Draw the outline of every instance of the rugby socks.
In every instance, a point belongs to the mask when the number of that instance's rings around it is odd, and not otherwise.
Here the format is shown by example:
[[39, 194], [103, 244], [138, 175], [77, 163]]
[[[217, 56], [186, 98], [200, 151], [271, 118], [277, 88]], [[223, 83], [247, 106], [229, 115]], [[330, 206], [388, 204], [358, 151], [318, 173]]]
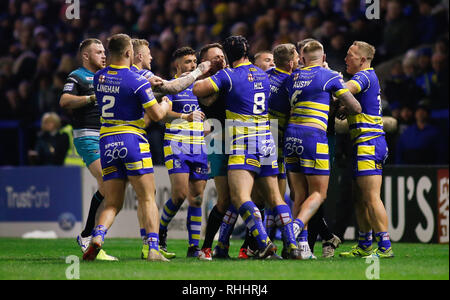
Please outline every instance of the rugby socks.
[[144, 244], [147, 244], [147, 238], [148, 240], [147, 234], [145, 228], [141, 228], [140, 230], [140, 234], [142, 241], [143, 239]]
[[160, 231], [167, 231], [167, 228], [170, 222], [176, 214], [181, 206], [176, 206], [173, 202], [171, 198], [165, 203], [165, 204], [161, 214], [160, 223]]
[[303, 222], [300, 219], [296, 218], [298, 219], [294, 219], [293, 224], [294, 230], [294, 234], [298, 236], [304, 228], [305, 226]]
[[[243, 244], [241, 247], [241, 248], [245, 248], [249, 247], [252, 251], [254, 251], [258, 250], [258, 246], [257, 241], [255, 238], [247, 228], [246, 232], [246, 236]], [[257, 205], [257, 207], [259, 210], [261, 215], [261, 219], [264, 220], [265, 216], [265, 206], [263, 205]]]
[[82, 233], [81, 232], [81, 237], [85, 238], [91, 235], [94, 229], [95, 223], [96, 214], [97, 210], [104, 198], [104, 197], [98, 190], [93, 196], [91, 200], [88, 216], [85, 227]]
[[205, 238], [203, 244], [202, 249], [211, 248], [214, 240], [214, 238], [222, 223], [223, 218], [224, 214], [220, 213], [216, 205], [215, 205], [209, 215], [205, 234]]
[[378, 243], [378, 247], [381, 251], [385, 251], [391, 247], [391, 243], [390, 238], [388, 232], [379, 232], [375, 234], [375, 237]]
[[99, 226], [96, 226], [93, 232], [92, 236], [93, 238], [99, 236], [101, 236], [102, 240], [102, 242], [104, 242], [104, 238], [107, 232], [107, 228], [106, 227], [102, 225], [97, 225]]
[[189, 245], [190, 247], [199, 245], [201, 229], [202, 213], [201, 207], [197, 207], [189, 206], [188, 209], [187, 218], [187, 222], [186, 224], [188, 232]]
[[290, 248], [297, 248], [297, 243], [295, 237], [293, 226], [293, 222], [290, 208], [286, 204], [282, 204], [275, 207], [273, 209], [275, 216], [275, 222], [277, 226], [282, 231], [283, 238]]
[[220, 228], [219, 232], [218, 245], [220, 248], [224, 249], [229, 247], [229, 241], [238, 217], [238, 213], [234, 206], [230, 205], [223, 218]]
[[263, 225], [260, 211], [252, 201], [246, 201], [239, 209], [239, 213], [244, 221], [247, 227], [250, 231], [252, 235], [256, 238], [258, 244], [258, 248], [261, 249], [267, 247], [268, 237]]
[[361, 232], [361, 231], [359, 232], [358, 245], [359, 247], [364, 250], [371, 247], [372, 245], [372, 231], [365, 233], [367, 232]]
[[299, 234], [298, 239], [299, 242], [308, 242], [308, 231], [307, 229], [303, 229], [305, 230], [301, 230], [303, 231]]
[[149, 249], [154, 249], [157, 251], [159, 251], [159, 237], [158, 233], [148, 233], [146, 237], [148, 245], [149, 245]]
[[272, 241], [275, 239], [276, 229], [275, 218], [273, 210], [269, 208], [266, 209], [265, 218], [265, 225], [266, 231], [269, 237]]

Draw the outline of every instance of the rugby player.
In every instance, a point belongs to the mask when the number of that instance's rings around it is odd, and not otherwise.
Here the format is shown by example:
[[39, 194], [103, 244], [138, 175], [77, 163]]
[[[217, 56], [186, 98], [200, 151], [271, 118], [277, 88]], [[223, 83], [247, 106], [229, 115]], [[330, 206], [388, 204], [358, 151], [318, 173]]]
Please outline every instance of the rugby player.
[[225, 40], [223, 46], [232, 68], [221, 70], [211, 77], [198, 81], [194, 85], [194, 95], [201, 98], [222, 91], [226, 93], [226, 118], [233, 121], [232, 132], [231, 151], [228, 162], [228, 182], [232, 204], [236, 207], [247, 226], [257, 241], [259, 250], [258, 257], [264, 258], [275, 254], [277, 248], [268, 237], [262, 222], [260, 211], [251, 200], [251, 193], [255, 181], [266, 196], [269, 206], [277, 211], [277, 222], [282, 228], [283, 233], [289, 241], [290, 254], [295, 258], [300, 257], [292, 226], [292, 218], [289, 207], [282, 200], [278, 187], [277, 178], [278, 170], [276, 152], [276, 146], [269, 128], [268, 108], [267, 103], [270, 91], [270, 84], [267, 74], [262, 70], [252, 65], [248, 59], [249, 44], [243, 36], [231, 36]]
[[[280, 44], [274, 48], [273, 53], [274, 62], [276, 67], [266, 71], [269, 77], [271, 87], [271, 91], [268, 103], [269, 107], [269, 119], [278, 121], [278, 166], [279, 170], [278, 179], [278, 184], [281, 196], [283, 200], [286, 192], [286, 175], [284, 158], [283, 154], [284, 134], [291, 111], [289, 103], [286, 99], [288, 98], [287, 91], [283, 84], [294, 70], [298, 68], [299, 55], [296, 50], [296, 46], [292, 44]], [[266, 209], [266, 229], [271, 239], [274, 239], [276, 229], [275, 216], [272, 210]], [[282, 253], [282, 258], [288, 258], [287, 248], [285, 247]]]
[[[228, 258], [228, 254], [229, 240], [222, 240], [220, 237], [218, 244], [215, 248], [213, 254], [211, 250], [215, 235], [221, 226], [223, 220], [229, 220], [230, 218], [226, 216], [227, 209], [229, 208], [231, 203], [228, 185], [227, 172], [228, 160], [228, 156], [225, 152], [225, 119], [226, 97], [222, 94], [217, 94], [214, 105], [210, 106], [203, 105], [202, 101], [209, 101], [206, 99], [199, 99], [199, 104], [206, 117], [210, 121], [209, 125], [215, 128], [208, 138], [208, 163], [210, 167], [210, 172], [209, 177], [213, 179], [217, 190], [217, 202], [210, 213], [207, 222], [205, 236], [199, 256], [199, 260], [212, 260], [213, 257]], [[222, 45], [218, 43], [212, 43], [202, 47], [199, 52], [199, 57], [202, 62], [209, 61], [218, 68], [222, 69], [226, 67], [226, 60]], [[226, 227], [224, 230], [232, 231], [233, 227]]]
[[[163, 253], [167, 251], [167, 227], [180, 208], [186, 198], [188, 199], [187, 226], [189, 245], [186, 257], [198, 257], [201, 228], [202, 211], [201, 207], [204, 191], [208, 177], [208, 169], [207, 152], [204, 137], [204, 127], [203, 120], [205, 116], [199, 107], [197, 97], [192, 94], [192, 85], [183, 91], [175, 95], [168, 95], [173, 104], [173, 110], [168, 113], [164, 138], [164, 148], [165, 164], [168, 170], [172, 188], [172, 196], [165, 204], [161, 216], [159, 232], [160, 238], [160, 248]], [[197, 60], [194, 49], [188, 47], [183, 47], [172, 53], [177, 72], [175, 79], [181, 77], [183, 73], [195, 71], [197, 65]]]
[[128, 180], [134, 189], [145, 220], [145, 227], [149, 249], [147, 260], [152, 261], [169, 261], [159, 253], [158, 223], [159, 219], [158, 210], [155, 200], [155, 186], [150, 148], [145, 133], [144, 110], [154, 122], [162, 120], [171, 109], [171, 102], [166, 99], [158, 104], [151, 90], [151, 85], [146, 78], [130, 70], [133, 58], [133, 48], [130, 37], [125, 34], [115, 34], [109, 40], [108, 49], [111, 64], [94, 75], [94, 86], [98, 104], [101, 110], [100, 153], [106, 200], [105, 209], [101, 212], [98, 223], [94, 230], [90, 246], [83, 256], [83, 260], [94, 260], [97, 254], [101, 250], [107, 231], [113, 223], [116, 216], [123, 204], [126, 185]]
[[[308, 227], [308, 243], [310, 250], [306, 249], [306, 252], [311, 251], [311, 255], [314, 257], [313, 253], [318, 234], [320, 234], [322, 241], [322, 257], [327, 258], [335, 257], [334, 256], [335, 249], [342, 243], [340, 239], [331, 232], [325, 219], [324, 207], [322, 204], [309, 222]], [[338, 102], [332, 101], [328, 118], [327, 135], [330, 154], [330, 168], [332, 168], [334, 160], [335, 128], [335, 123], [336, 107], [338, 106]], [[315, 41], [315, 39], [307, 38], [297, 43], [297, 47], [299, 52], [300, 63], [302, 60], [302, 49], [308, 42]], [[326, 61], [323, 64], [323, 68], [330, 69]]]
[[292, 106], [292, 113], [285, 134], [284, 152], [290, 187], [294, 192], [294, 201], [293, 214], [296, 218], [294, 224], [296, 235], [299, 239], [299, 245], [302, 255], [302, 259], [314, 258], [309, 250], [307, 239], [308, 235], [306, 225], [326, 198], [330, 171], [329, 164], [328, 142], [326, 134], [331, 95], [333, 94], [343, 103], [350, 113], [358, 113], [362, 110], [358, 102], [345, 87], [341, 76], [337, 73], [322, 67], [325, 60], [324, 48], [318, 41], [312, 41], [304, 45], [302, 59], [305, 67], [292, 73], [286, 81], [289, 96], [288, 100]]
[[[382, 258], [390, 258], [394, 256], [388, 232], [388, 217], [380, 196], [382, 181], [382, 169], [388, 154], [388, 149], [383, 128], [382, 113], [379, 82], [376, 74], [371, 64], [375, 54], [375, 48], [366, 42], [355, 41], [348, 51], [345, 60], [347, 67], [347, 72], [354, 75], [346, 84], [347, 88], [352, 92], [361, 104], [362, 112], [356, 115], [349, 115], [347, 119], [350, 131], [350, 137], [353, 143], [352, 160], [353, 177], [356, 191], [356, 201], [355, 205], [357, 221], [359, 228], [359, 235], [358, 244], [353, 247], [351, 251], [340, 253], [340, 257], [363, 257], [373, 255]], [[374, 250], [372, 246], [372, 240], [373, 230], [379, 247]]]
[[[95, 225], [97, 211], [104, 198], [105, 192], [101, 169], [99, 147], [100, 114], [94, 93], [93, 78], [95, 73], [105, 67], [106, 60], [105, 51], [101, 41], [97, 39], [86, 39], [80, 43], [79, 50], [79, 55], [83, 66], [70, 73], [65, 83], [60, 100], [60, 106], [71, 112], [71, 120], [73, 131], [73, 141], [76, 149], [82, 158], [84, 163], [97, 182], [97, 190], [91, 200], [88, 216], [84, 230], [77, 237], [77, 242], [84, 254], [91, 241], [91, 235]], [[97, 258], [100, 260], [114, 260], [117, 258], [107, 255], [102, 249]]]
[[[152, 90], [154, 93], [156, 98], [161, 97], [167, 94], [176, 94], [186, 89], [196, 80], [198, 76], [202, 75], [209, 71], [210, 63], [200, 64], [197, 69], [182, 77], [176, 78], [175, 80], [169, 81], [164, 80], [155, 75], [151, 71], [151, 65], [152, 57], [148, 41], [144, 39], [132, 39], [134, 53], [133, 64], [130, 69], [147, 78], [152, 85]], [[145, 223], [139, 205], [137, 210], [140, 227], [140, 234], [143, 241], [143, 247], [141, 253], [141, 258], [146, 259], [148, 252], [148, 247], [145, 229], [143, 226]], [[165, 251], [167, 247], [163, 247], [160, 252], [167, 258], [174, 258], [177, 254]], [[148, 116], [144, 114], [144, 118], [147, 124], [149, 120]]]

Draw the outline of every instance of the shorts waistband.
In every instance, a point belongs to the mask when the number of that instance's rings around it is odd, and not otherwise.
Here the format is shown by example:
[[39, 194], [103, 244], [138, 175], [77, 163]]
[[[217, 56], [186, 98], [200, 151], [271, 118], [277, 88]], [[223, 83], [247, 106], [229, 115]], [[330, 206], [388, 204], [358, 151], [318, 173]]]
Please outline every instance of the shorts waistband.
[[74, 129], [73, 132], [73, 138], [77, 138], [91, 136], [99, 137], [100, 136], [100, 132], [99, 130], [91, 129]]

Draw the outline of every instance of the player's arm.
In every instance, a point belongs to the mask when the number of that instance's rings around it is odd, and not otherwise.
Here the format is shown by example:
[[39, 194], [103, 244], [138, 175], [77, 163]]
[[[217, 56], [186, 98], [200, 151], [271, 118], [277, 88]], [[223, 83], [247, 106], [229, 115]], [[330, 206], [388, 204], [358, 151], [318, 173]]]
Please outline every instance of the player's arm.
[[96, 101], [95, 94], [91, 95], [87, 95], [79, 96], [79, 91], [78, 80], [80, 80], [71, 74], [67, 79], [63, 89], [59, 104], [62, 108], [69, 109], [74, 109], [82, 107], [90, 104]]
[[350, 91], [347, 90], [347, 91], [341, 94], [336, 95], [339, 100], [344, 106], [346, 110], [347, 113], [352, 114], [358, 114], [362, 112], [362, 108], [360, 104]]
[[145, 113], [150, 117], [151, 121], [158, 122], [164, 119], [169, 111], [171, 111], [172, 107], [172, 103], [168, 98], [164, 97], [163, 98], [160, 104], [155, 100], [151, 103], [147, 105], [144, 105]]
[[202, 75], [208, 72], [211, 66], [211, 62], [205, 61], [198, 65], [198, 67], [193, 71], [184, 76], [171, 81], [163, 81], [161, 85], [156, 86], [152, 87], [154, 93], [156, 98], [160, 98], [161, 95], [168, 95], [166, 94], [173, 95], [179, 93], [189, 87], [193, 83]]
[[193, 93], [199, 100], [202, 104], [206, 106], [210, 106], [219, 97], [212, 98], [208, 98], [218, 92], [218, 88], [214, 86], [214, 83], [210, 77], [207, 78], [202, 80], [197, 81], [194, 85], [193, 89]]
[[361, 91], [361, 87], [356, 81], [352, 80], [345, 82], [345, 84], [346, 88], [354, 95], [359, 93]]
[[215, 93], [213, 94], [203, 98], [198, 98], [198, 101], [202, 104], [208, 107], [210, 106], [217, 101], [219, 97], [219, 93]]
[[67, 109], [74, 109], [82, 107], [92, 103], [96, 101], [96, 97], [95, 94], [94, 94], [87, 96], [78, 96], [70, 94], [64, 93], [61, 97], [59, 102], [61, 107]]

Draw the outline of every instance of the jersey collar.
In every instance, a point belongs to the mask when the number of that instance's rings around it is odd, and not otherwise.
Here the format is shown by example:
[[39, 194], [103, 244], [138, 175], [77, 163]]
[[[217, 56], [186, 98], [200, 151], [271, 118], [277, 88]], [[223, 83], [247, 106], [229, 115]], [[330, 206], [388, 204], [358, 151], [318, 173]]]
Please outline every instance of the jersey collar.
[[281, 73], [287, 74], [290, 75], [291, 73], [278, 68], [275, 68], [275, 70]]
[[241, 66], [251, 65], [251, 62], [244, 62], [246, 63], [242, 63], [238, 65], [235, 67], [233, 68], [237, 68]]
[[115, 65], [112, 64], [108, 66], [111, 68], [118, 69], [130, 69], [130, 68], [126, 66], [123, 66]]
[[311, 69], [315, 67], [322, 67], [319, 65], [314, 65], [310, 66], [301, 68], [301, 70], [306, 70]]

